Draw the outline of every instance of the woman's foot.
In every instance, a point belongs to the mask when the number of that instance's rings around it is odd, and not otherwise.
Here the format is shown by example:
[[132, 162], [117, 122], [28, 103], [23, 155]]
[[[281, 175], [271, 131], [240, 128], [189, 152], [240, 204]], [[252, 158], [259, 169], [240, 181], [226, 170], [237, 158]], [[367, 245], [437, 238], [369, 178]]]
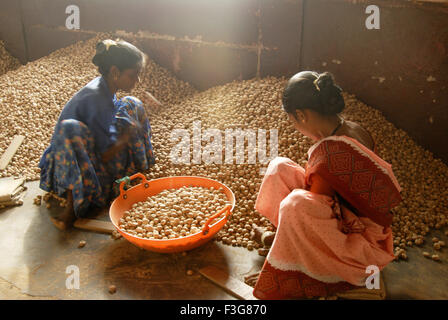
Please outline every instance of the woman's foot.
[[248, 285], [252, 287], [255, 287], [257, 281], [259, 276], [259, 272], [246, 276], [244, 279], [244, 282]]
[[57, 229], [64, 231], [72, 227], [76, 218], [74, 211], [73, 202], [73, 198], [71, 190], [67, 190], [67, 203], [65, 208], [63, 212], [57, 217], [50, 217], [50, 219]]
[[62, 214], [58, 217], [50, 217], [50, 219], [55, 226], [59, 229], [63, 231], [64, 231], [72, 227], [76, 218], [72, 205], [71, 208], [67, 207]]
[[62, 221], [57, 218], [53, 217], [50, 217], [51, 222], [53, 223], [55, 227], [62, 231], [65, 231], [67, 228], [66, 224]]
[[266, 247], [270, 247], [272, 244], [275, 237], [275, 232], [270, 231], [266, 231], [262, 228], [258, 226], [255, 223], [251, 226], [253, 227], [253, 231], [251, 233], [251, 239], [262, 245]]

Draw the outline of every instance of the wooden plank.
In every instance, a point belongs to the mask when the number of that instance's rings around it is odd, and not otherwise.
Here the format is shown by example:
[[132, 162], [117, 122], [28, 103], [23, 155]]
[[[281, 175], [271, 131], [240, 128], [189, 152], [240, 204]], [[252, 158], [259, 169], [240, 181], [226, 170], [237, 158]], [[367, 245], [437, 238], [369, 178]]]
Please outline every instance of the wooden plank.
[[80, 218], [75, 221], [74, 226], [74, 227], [85, 230], [97, 232], [102, 233], [106, 233], [110, 234], [114, 231], [116, 230], [113, 224], [109, 221], [104, 221], [93, 219]]
[[0, 159], [0, 170], [4, 170], [6, 168], [18, 149], [22, 143], [25, 137], [21, 135], [15, 135], [12, 140], [6, 151], [5, 151]]
[[225, 291], [239, 299], [246, 300], [258, 300], [253, 295], [253, 288], [241, 281], [231, 276], [226, 272], [216, 267], [212, 266], [207, 266], [199, 270], [199, 273], [217, 285], [225, 290]]

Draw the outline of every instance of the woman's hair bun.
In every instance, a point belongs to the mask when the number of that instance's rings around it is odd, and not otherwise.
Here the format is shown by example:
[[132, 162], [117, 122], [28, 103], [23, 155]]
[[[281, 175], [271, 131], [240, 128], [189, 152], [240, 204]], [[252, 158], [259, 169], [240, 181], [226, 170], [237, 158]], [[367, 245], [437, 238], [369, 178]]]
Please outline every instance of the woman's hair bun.
[[99, 41], [96, 45], [96, 49], [95, 54], [92, 60], [92, 62], [95, 64], [93, 65], [99, 66], [103, 64], [105, 54], [107, 50], [107, 47], [104, 41]]
[[98, 42], [96, 46], [96, 51], [92, 61], [94, 65], [99, 66], [101, 63], [102, 58], [104, 53], [106, 49], [106, 47], [102, 41], [100, 42]]
[[325, 72], [320, 74], [314, 82], [316, 87], [319, 92], [321, 103], [321, 112], [328, 115], [337, 114], [343, 111], [345, 104], [344, 99], [342, 95], [342, 89], [335, 84], [333, 75], [329, 72]]
[[92, 59], [93, 64], [97, 66], [99, 71], [102, 75], [106, 76], [112, 66], [116, 66], [121, 71], [128, 68], [143, 67], [145, 63], [145, 55], [137, 48], [133, 45], [125, 41], [107, 39], [97, 43], [95, 55]]

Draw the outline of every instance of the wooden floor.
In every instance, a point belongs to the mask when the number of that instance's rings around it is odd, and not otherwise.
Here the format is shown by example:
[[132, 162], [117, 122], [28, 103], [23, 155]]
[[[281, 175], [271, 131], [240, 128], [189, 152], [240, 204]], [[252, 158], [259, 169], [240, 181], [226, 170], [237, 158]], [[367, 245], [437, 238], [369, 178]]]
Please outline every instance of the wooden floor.
[[[159, 254], [141, 250], [123, 239], [114, 240], [108, 235], [74, 229], [68, 232], [60, 232], [51, 224], [46, 208], [33, 205], [33, 199], [38, 194], [44, 194], [38, 187], [38, 182], [27, 183], [29, 189], [23, 206], [0, 210], [0, 299], [236, 299], [203, 277], [197, 272], [190, 276], [186, 274], [186, 270], [196, 270], [209, 264], [220, 268], [241, 281], [244, 276], [259, 270], [264, 260], [256, 252], [211, 242], [200, 248], [188, 252], [186, 256], [179, 254]], [[409, 260], [405, 262], [395, 262], [386, 267], [383, 273], [389, 299], [448, 299], [448, 247], [439, 252], [443, 262], [434, 262], [422, 257], [422, 251], [433, 251], [429, 246], [430, 239], [435, 235], [448, 242], [447, 237], [442, 235], [441, 230], [427, 236], [427, 245], [421, 248], [411, 248], [408, 252]], [[80, 274], [80, 289], [67, 289], [66, 280], [71, 275], [66, 273], [68, 266], [78, 266]], [[110, 284], [117, 286], [117, 292], [112, 295], [107, 291]], [[87, 240], [87, 245], [81, 249], [77, 248], [80, 240]]]

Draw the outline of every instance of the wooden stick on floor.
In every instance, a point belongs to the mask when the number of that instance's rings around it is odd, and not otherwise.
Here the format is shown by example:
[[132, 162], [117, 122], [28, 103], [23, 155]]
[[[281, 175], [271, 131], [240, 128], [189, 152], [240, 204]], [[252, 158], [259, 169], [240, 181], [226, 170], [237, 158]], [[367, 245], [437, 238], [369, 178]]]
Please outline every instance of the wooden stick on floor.
[[22, 143], [25, 137], [21, 135], [14, 135], [13, 139], [7, 149], [3, 154], [0, 159], [0, 170], [4, 170], [6, 168], [18, 149]]
[[116, 230], [114, 226], [111, 222], [107, 221], [103, 221], [94, 219], [79, 218], [74, 222], [74, 227], [85, 230], [97, 232], [101, 233], [105, 233], [112, 234], [113, 231]]
[[216, 267], [212, 266], [207, 266], [199, 270], [199, 273], [223, 289], [230, 294], [234, 296], [239, 299], [246, 300], [258, 300], [252, 295], [253, 288], [241, 281], [231, 276], [226, 272]]

